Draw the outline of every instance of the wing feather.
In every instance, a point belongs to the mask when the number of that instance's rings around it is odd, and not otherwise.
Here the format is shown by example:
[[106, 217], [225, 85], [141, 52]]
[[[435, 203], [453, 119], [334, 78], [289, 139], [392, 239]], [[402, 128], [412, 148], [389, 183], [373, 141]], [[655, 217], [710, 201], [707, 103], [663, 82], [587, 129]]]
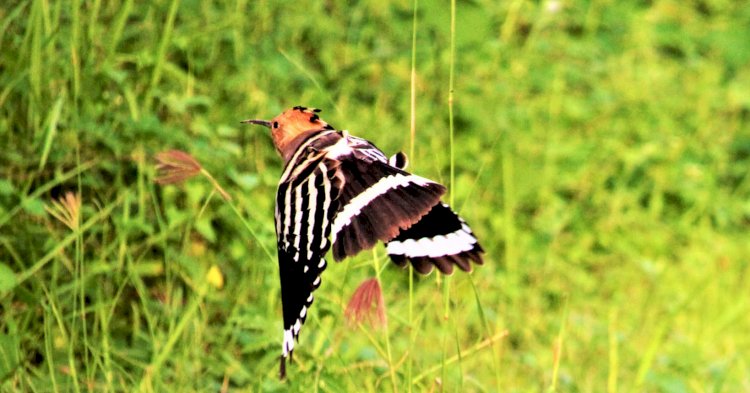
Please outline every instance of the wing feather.
[[387, 241], [397, 236], [400, 230], [408, 228], [415, 223], [435, 205], [445, 191], [445, 186], [411, 174], [380, 161], [366, 161], [361, 159], [341, 157], [341, 170], [346, 182], [340, 194], [340, 209], [337, 213], [332, 228], [333, 250], [334, 259], [338, 261], [372, 247], [379, 241]]

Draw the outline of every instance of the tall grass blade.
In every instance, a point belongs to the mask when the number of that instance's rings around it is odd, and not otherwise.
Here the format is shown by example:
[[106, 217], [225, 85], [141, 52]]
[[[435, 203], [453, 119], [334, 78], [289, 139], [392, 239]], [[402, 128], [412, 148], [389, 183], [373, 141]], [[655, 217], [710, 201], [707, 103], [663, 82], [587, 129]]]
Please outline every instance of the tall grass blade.
[[554, 342], [553, 355], [553, 364], [551, 382], [548, 392], [551, 393], [557, 392], [558, 379], [563, 350], [563, 346], [566, 335], [568, 315], [568, 299], [566, 296], [562, 319], [560, 322], [560, 326], [557, 337]]
[[143, 110], [149, 110], [157, 87], [161, 79], [162, 71], [167, 60], [167, 48], [168, 48], [172, 38], [172, 32], [174, 28], [174, 24], [180, 2], [180, 0], [171, 0], [168, 14], [161, 33], [161, 37], [158, 49], [155, 58], [155, 63], [153, 71], [152, 71], [150, 83], [146, 94], [146, 98], [143, 106]]

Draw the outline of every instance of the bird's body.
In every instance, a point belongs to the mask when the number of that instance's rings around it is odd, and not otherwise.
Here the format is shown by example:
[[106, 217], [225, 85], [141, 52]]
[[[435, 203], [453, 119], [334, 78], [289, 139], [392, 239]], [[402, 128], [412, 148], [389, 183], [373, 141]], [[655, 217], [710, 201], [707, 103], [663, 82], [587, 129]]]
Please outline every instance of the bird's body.
[[419, 273], [426, 274], [436, 265], [442, 273], [451, 274], [454, 265], [465, 271], [471, 271], [471, 261], [481, 265], [483, 251], [467, 224], [439, 199], [446, 191], [444, 186], [405, 171], [405, 155], [398, 153], [389, 159], [372, 143], [334, 128], [319, 118], [317, 109], [294, 107], [270, 121], [256, 120], [245, 121], [271, 128], [273, 143], [284, 161], [284, 168], [277, 191], [275, 217], [284, 321], [281, 367], [281, 377], [285, 376], [285, 359], [291, 356], [295, 342], [313, 299], [313, 292], [321, 283], [320, 275], [327, 265], [324, 256], [332, 245], [334, 259], [338, 261], [372, 247], [379, 241], [385, 242], [390, 258], [402, 268], [409, 261]]

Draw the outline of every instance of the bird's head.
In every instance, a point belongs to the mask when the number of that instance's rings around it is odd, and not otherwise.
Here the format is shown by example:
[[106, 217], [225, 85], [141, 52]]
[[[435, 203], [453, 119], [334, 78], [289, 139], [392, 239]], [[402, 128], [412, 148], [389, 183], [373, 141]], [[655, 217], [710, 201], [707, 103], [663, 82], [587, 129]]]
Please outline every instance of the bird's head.
[[290, 144], [298, 136], [308, 131], [312, 131], [324, 129], [334, 129], [330, 125], [318, 117], [319, 109], [297, 106], [287, 110], [270, 120], [264, 120], [250, 119], [242, 122], [261, 125], [270, 128], [274, 145], [282, 157], [287, 161], [292, 152]]

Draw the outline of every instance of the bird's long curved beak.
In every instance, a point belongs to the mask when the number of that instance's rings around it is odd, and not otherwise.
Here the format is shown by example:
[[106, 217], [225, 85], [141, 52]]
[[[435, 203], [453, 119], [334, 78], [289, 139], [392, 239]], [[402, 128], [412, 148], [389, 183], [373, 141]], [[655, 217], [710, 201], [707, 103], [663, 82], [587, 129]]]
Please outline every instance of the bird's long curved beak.
[[245, 120], [241, 121], [241, 123], [245, 123], [261, 125], [267, 127], [267, 128], [271, 128], [271, 121], [252, 119], [247, 119], [249, 120]]

